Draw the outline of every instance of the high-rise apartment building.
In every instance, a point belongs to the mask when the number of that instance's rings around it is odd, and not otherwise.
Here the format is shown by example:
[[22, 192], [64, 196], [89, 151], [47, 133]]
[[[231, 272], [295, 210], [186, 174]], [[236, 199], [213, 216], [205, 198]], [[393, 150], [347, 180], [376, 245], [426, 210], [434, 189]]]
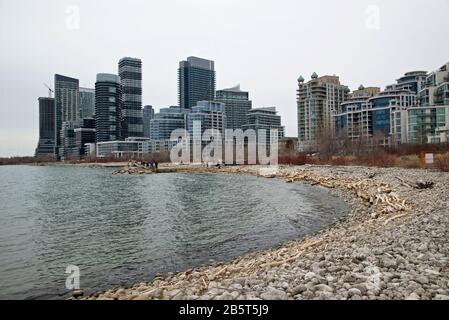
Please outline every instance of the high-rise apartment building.
[[[198, 161], [201, 156], [201, 150], [213, 141], [214, 145], [219, 145], [224, 146], [226, 124], [225, 105], [222, 103], [211, 101], [199, 101], [196, 106], [193, 106], [191, 110], [187, 115], [186, 128], [190, 135], [191, 155], [194, 162]], [[205, 134], [211, 134], [213, 137], [206, 137]], [[202, 160], [207, 161], [207, 158]], [[207, 139], [211, 139], [208, 142]]]
[[427, 71], [412, 71], [407, 73], [403, 76], [397, 80], [397, 83], [393, 85], [387, 86], [386, 90], [394, 89], [409, 90], [416, 94], [417, 94], [422, 90], [425, 85], [427, 77]]
[[96, 132], [96, 142], [103, 142], [119, 140], [121, 136], [121, 82], [119, 76], [112, 74], [106, 74], [102, 73], [97, 75], [95, 87], [95, 110]]
[[394, 84], [387, 86], [385, 90], [381, 92], [378, 87], [367, 88], [361, 87], [349, 95], [348, 99], [340, 105], [339, 111], [335, 118], [337, 137], [341, 139], [348, 139], [353, 142], [357, 142], [366, 145], [378, 145], [389, 146], [404, 142], [408, 133], [404, 132], [405, 125], [401, 127], [401, 122], [402, 112], [416, 105], [417, 90], [422, 87], [425, 81], [423, 77], [426, 73], [422, 71], [413, 71], [407, 73]]
[[81, 119], [86, 118], [93, 118], [95, 114], [95, 89], [85, 88], [80, 87], [79, 90], [79, 99], [80, 117]]
[[396, 113], [396, 131], [401, 132], [401, 143], [408, 143], [416, 144], [425, 143], [445, 143], [449, 142], [449, 63], [447, 63], [437, 70], [428, 74], [425, 83], [419, 92], [416, 105], [400, 112]]
[[416, 94], [412, 91], [408, 89], [386, 89], [386, 90], [371, 98], [369, 100], [368, 108], [370, 124], [369, 129], [369, 137], [374, 139], [374, 143], [378, 145], [389, 146], [397, 143], [402, 139], [400, 133], [396, 132], [394, 124], [396, 123], [395, 115], [398, 111], [407, 109], [416, 103]]
[[307, 84], [302, 76], [298, 79], [297, 103], [298, 119], [298, 132], [299, 148], [303, 150], [315, 148], [320, 138], [327, 138], [327, 136], [333, 134], [335, 130], [335, 115], [338, 113], [341, 103], [347, 99], [349, 91], [348, 87], [341, 84], [338, 76], [325, 76], [319, 77], [315, 72]]
[[151, 129], [150, 128], [151, 124], [151, 120], [153, 119], [155, 115], [154, 108], [150, 105], [145, 105], [143, 109], [143, 136], [149, 138]]
[[129, 137], [143, 137], [143, 124], [142, 101], [142, 61], [139, 59], [126, 57], [119, 60], [119, 75], [121, 80], [122, 92], [122, 137], [125, 139]]
[[55, 139], [55, 98], [49, 98], [41, 97], [38, 99], [39, 105], [39, 140], [38, 145], [36, 149], [35, 156], [38, 157], [54, 157]]
[[391, 85], [381, 92], [379, 88], [375, 87], [369, 88], [360, 88], [352, 93], [346, 101], [341, 104], [340, 111], [335, 117], [337, 137], [340, 139], [346, 139], [366, 145], [378, 145], [389, 146], [400, 142], [402, 138], [401, 133], [395, 125], [398, 116], [397, 113], [410, 107], [416, 103], [416, 94], [408, 88], [402, 88]]
[[75, 137], [75, 142], [77, 149], [77, 158], [81, 158], [87, 155], [86, 144], [90, 144], [95, 143], [96, 139], [95, 119], [91, 118], [83, 118], [82, 122], [79, 128], [74, 129]]
[[[201, 140], [201, 136], [206, 130], [213, 129], [218, 130], [224, 140], [226, 125], [225, 105], [222, 103], [210, 101], [199, 101], [197, 105], [192, 108], [191, 112], [187, 114], [187, 131], [191, 134], [192, 139]], [[195, 123], [201, 124], [201, 131], [196, 132], [194, 128]]]
[[178, 76], [178, 92], [179, 106], [183, 109], [190, 109], [195, 106], [196, 106], [199, 101], [212, 101], [215, 99], [216, 77], [214, 66], [214, 61], [204, 59], [196, 57], [188, 57], [186, 61], [182, 61], [179, 63]]
[[75, 133], [75, 129], [79, 127], [81, 123], [77, 122], [66, 121], [62, 123], [61, 137], [60, 160], [66, 160], [75, 159], [78, 157], [78, 153], [76, 145]]
[[220, 90], [216, 92], [216, 97], [215, 101], [220, 102], [225, 104], [225, 110], [227, 126], [227, 129], [242, 129], [246, 122], [246, 117], [247, 113], [251, 110], [252, 106], [252, 102], [249, 98], [249, 93], [241, 90], [239, 85], [232, 88]]
[[150, 122], [150, 130], [151, 128], [150, 136], [151, 140], [159, 140], [157, 141], [165, 140], [169, 140], [173, 131], [179, 129], [185, 129], [186, 123], [186, 113], [181, 110], [178, 106], [172, 106], [168, 108], [161, 108], [159, 113], [155, 114], [153, 119]]
[[79, 121], [80, 120], [79, 97], [79, 80], [61, 75], [56, 74], [54, 87], [55, 95], [55, 155], [57, 159], [64, 159], [72, 147], [71, 143], [73, 142], [71, 138], [72, 131]]
[[284, 138], [285, 134], [285, 130], [281, 123], [281, 117], [278, 115], [275, 107], [268, 107], [264, 108], [256, 108], [249, 111], [246, 116], [246, 123], [243, 127], [243, 130], [251, 129], [255, 131], [258, 139], [260, 130], [265, 130], [266, 134], [266, 138], [265, 143], [268, 144], [270, 143], [271, 130], [278, 130], [278, 139]]
[[370, 87], [366, 88], [361, 85], [358, 90], [353, 91], [348, 97], [340, 106], [338, 114], [335, 117], [337, 137], [340, 139], [348, 139], [353, 142], [358, 141], [365, 141], [370, 137], [372, 137], [372, 120], [369, 103], [369, 99], [377, 95], [381, 92], [381, 89], [377, 87]]

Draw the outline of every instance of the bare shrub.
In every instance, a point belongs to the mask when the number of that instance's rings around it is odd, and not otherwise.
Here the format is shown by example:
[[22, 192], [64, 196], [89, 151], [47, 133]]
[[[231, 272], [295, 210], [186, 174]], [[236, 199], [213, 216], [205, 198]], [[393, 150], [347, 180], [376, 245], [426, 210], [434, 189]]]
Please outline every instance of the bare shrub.
[[397, 158], [396, 162], [396, 166], [403, 168], [422, 168], [423, 166], [423, 162], [421, 158], [417, 155], [408, 155], [406, 156], [402, 156]]
[[437, 155], [435, 158], [435, 165], [438, 170], [445, 172], [449, 172], [449, 153], [445, 155]]
[[298, 166], [305, 165], [307, 161], [307, 157], [306, 154], [302, 153], [296, 153], [298, 154], [286, 155], [280, 155], [278, 159], [278, 163], [282, 165], [296, 165]]
[[351, 164], [352, 163], [352, 159], [351, 157], [343, 156], [339, 156], [335, 157], [332, 157], [330, 161], [331, 166], [332, 165], [339, 166], [347, 166]]
[[376, 152], [375, 151], [371, 152], [359, 159], [359, 164], [364, 166], [379, 167], [394, 167], [396, 163], [396, 156], [387, 153], [383, 151], [380, 150]]

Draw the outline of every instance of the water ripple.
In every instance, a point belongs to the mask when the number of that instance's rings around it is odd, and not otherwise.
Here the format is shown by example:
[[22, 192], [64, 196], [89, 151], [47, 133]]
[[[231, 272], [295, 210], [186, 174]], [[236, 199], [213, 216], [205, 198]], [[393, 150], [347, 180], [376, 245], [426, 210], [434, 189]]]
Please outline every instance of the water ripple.
[[65, 296], [66, 267], [71, 264], [79, 266], [81, 273], [81, 286], [89, 292], [120, 286], [126, 286], [149, 279], [157, 273], [181, 270], [207, 263], [211, 260], [226, 260], [256, 250], [266, 249], [287, 240], [300, 237], [333, 223], [346, 211], [346, 204], [323, 190], [297, 184], [286, 184], [280, 181], [228, 175], [180, 174], [137, 176], [113, 176], [110, 169], [93, 169], [53, 167], [0, 167], [0, 220], [0, 299], [46, 298], [57, 299]]

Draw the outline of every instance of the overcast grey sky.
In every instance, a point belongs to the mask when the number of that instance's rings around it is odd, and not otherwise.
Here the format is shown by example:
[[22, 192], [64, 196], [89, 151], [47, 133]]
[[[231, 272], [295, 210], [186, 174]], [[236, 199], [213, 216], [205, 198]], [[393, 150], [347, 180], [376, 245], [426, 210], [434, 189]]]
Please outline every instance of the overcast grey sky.
[[96, 74], [101, 72], [116, 73], [119, 57], [128, 56], [142, 58], [144, 66], [144, 104], [151, 104], [157, 108], [177, 104], [177, 62], [193, 55], [214, 60], [216, 64], [218, 90], [240, 83], [243, 90], [249, 90], [254, 107], [277, 106], [289, 136], [296, 136], [296, 80], [300, 74], [308, 80], [313, 72], [339, 75], [342, 82], [353, 89], [360, 85], [385, 87], [406, 72], [413, 70], [435, 70], [449, 60], [449, 0], [308, 0], [141, 0], [70, 0], [0, 0], [0, 156], [32, 155], [38, 139], [38, 96], [47, 96], [48, 92], [43, 83], [53, 84], [54, 73], [80, 78], [80, 86], [93, 87]]

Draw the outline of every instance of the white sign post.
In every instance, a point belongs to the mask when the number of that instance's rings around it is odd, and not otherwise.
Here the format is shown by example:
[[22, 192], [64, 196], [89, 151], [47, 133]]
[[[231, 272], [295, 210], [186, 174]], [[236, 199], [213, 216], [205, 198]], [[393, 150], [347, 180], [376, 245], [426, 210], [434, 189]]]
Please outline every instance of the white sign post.
[[434, 154], [432, 153], [427, 153], [425, 156], [425, 161], [426, 165], [433, 165], [434, 163]]

